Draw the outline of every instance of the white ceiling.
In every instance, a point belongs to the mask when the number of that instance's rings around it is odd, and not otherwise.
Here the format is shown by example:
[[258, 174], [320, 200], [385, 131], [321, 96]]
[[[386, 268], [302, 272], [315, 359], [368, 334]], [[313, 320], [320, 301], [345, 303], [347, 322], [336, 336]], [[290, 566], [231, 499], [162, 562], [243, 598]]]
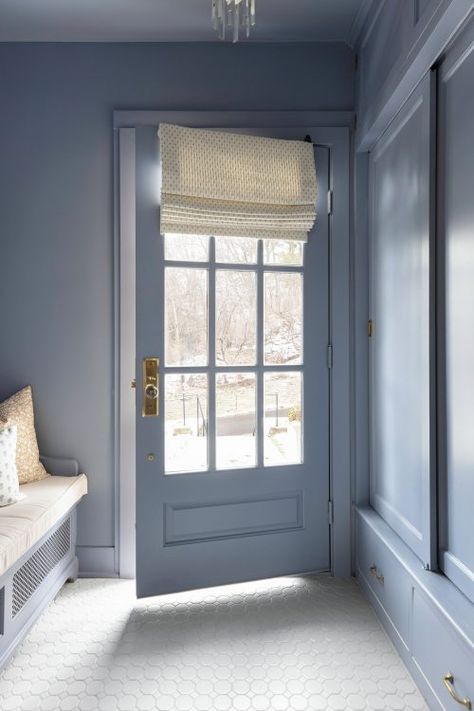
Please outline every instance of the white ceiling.
[[[151, 41], [155, 42], [188, 41], [217, 41], [210, 20], [211, 0], [0, 0], [0, 41]], [[341, 41], [352, 44], [370, 5], [369, 0], [256, 0], [257, 24], [252, 33], [251, 41]]]

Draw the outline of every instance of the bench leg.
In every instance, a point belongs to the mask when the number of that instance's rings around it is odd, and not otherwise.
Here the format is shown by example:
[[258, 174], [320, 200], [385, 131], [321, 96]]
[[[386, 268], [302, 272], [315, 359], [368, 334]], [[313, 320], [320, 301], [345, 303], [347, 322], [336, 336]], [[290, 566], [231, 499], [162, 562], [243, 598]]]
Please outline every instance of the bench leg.
[[67, 578], [66, 582], [68, 583], [72, 583], [76, 581], [78, 577], [79, 566], [77, 557], [75, 557], [74, 562], [74, 566], [70, 576]]

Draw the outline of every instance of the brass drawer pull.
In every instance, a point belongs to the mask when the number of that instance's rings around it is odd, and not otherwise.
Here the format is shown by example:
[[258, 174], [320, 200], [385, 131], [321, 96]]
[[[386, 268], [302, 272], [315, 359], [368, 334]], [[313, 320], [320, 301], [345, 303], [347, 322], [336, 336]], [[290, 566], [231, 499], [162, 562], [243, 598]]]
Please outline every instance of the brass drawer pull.
[[377, 567], [375, 563], [373, 563], [370, 567], [369, 569], [370, 573], [379, 583], [383, 585], [384, 583], [384, 576], [378, 573], [377, 571]]
[[472, 705], [470, 699], [466, 698], [462, 699], [462, 698], [458, 696], [453, 687], [454, 681], [454, 675], [449, 672], [443, 678], [443, 682], [449, 693], [452, 698], [458, 703], [468, 709], [472, 709]]

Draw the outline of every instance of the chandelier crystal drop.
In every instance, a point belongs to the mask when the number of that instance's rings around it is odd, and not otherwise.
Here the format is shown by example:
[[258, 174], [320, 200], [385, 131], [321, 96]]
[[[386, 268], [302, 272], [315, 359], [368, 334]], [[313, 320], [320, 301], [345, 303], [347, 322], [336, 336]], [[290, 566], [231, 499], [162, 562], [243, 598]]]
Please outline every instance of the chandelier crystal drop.
[[245, 31], [246, 38], [250, 37], [250, 28], [255, 25], [255, 6], [256, 0], [212, 0], [212, 20], [213, 26], [219, 35], [220, 39], [225, 40], [228, 32], [231, 37], [233, 42], [238, 42], [241, 30]]

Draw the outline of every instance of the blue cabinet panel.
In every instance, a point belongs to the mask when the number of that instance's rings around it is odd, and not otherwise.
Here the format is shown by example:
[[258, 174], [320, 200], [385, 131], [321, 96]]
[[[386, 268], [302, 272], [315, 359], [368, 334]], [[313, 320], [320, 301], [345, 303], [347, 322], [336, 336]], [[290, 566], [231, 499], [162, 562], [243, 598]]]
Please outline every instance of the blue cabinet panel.
[[457, 636], [444, 619], [440, 612], [425, 596], [415, 589], [413, 611], [413, 645], [412, 654], [415, 663], [423, 674], [442, 708], [447, 709], [459, 709], [460, 705], [451, 697], [444, 682], [444, 677], [451, 673], [453, 677], [452, 688], [461, 699], [469, 699], [474, 703], [474, 650]]
[[441, 441], [446, 433], [444, 455], [440, 469], [441, 564], [446, 574], [474, 601], [474, 320], [474, 22], [467, 29], [447, 55], [439, 70], [439, 225], [440, 253], [445, 252], [445, 271], [440, 277], [445, 279], [446, 299], [441, 317], [445, 324], [445, 356], [440, 379], [441, 390], [445, 390], [445, 404], [440, 430]]
[[427, 75], [377, 144], [370, 158], [371, 319], [374, 325], [370, 348], [371, 466], [371, 504], [428, 566], [432, 564], [431, 509], [432, 467], [430, 427], [430, 245], [431, 210], [430, 200], [432, 121], [432, 76]]
[[377, 534], [371, 527], [367, 520], [358, 515], [357, 520], [357, 558], [358, 576], [363, 577], [366, 584], [372, 591], [404, 645], [408, 648], [409, 638], [409, 623], [411, 604], [412, 587], [409, 576]]

